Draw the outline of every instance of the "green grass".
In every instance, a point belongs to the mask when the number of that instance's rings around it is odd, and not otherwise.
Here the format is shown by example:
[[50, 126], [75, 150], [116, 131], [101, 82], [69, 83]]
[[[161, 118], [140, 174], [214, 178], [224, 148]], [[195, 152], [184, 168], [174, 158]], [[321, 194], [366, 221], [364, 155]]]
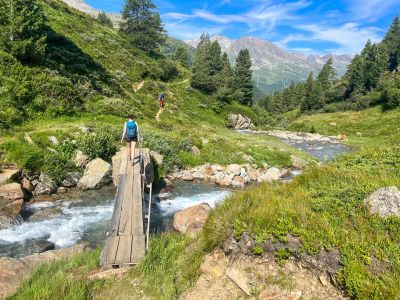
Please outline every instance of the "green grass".
[[87, 280], [88, 274], [99, 267], [99, 263], [100, 249], [83, 253], [75, 256], [69, 259], [64, 259], [54, 262], [46, 263], [35, 269], [30, 278], [24, 282], [14, 295], [9, 298], [11, 300], [24, 300], [29, 299], [33, 300], [74, 299], [78, 300], [91, 299], [99, 283], [92, 283]]
[[[376, 145], [376, 146], [400, 143], [400, 128], [399, 124], [400, 116], [400, 109], [396, 109], [383, 112], [381, 106], [375, 107], [360, 111], [353, 111], [323, 114], [318, 114], [301, 117], [290, 124], [289, 130], [296, 131], [303, 131], [308, 132], [312, 127], [317, 132], [326, 135], [335, 135], [344, 134], [348, 136], [351, 144], [362, 146]], [[335, 122], [337, 125], [330, 125]]]

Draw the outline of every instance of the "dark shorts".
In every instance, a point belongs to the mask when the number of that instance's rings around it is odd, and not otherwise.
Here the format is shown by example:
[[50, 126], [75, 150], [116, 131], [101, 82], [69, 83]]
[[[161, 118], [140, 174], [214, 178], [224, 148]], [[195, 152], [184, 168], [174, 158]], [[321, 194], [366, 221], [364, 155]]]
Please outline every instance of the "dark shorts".
[[132, 139], [130, 139], [130, 138], [126, 136], [124, 139], [124, 141], [126, 141], [128, 143], [133, 142], [137, 142], [138, 141], [137, 137], [136, 137]]

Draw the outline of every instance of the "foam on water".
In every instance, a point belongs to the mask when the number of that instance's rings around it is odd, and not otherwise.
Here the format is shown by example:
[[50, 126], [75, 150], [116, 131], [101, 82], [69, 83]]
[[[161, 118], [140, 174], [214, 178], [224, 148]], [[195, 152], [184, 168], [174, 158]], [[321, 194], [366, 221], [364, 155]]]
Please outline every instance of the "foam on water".
[[[112, 203], [103, 205], [81, 207], [70, 207], [71, 203], [63, 203], [62, 208], [63, 215], [39, 222], [26, 222], [18, 226], [10, 228], [4, 230], [0, 230], [0, 243], [9, 243], [22, 242], [28, 239], [46, 239], [54, 243], [59, 247], [67, 247], [76, 244], [81, 238], [85, 231], [100, 223], [105, 223], [111, 218], [113, 207]], [[52, 206], [43, 206], [47, 208]]]
[[211, 207], [215, 207], [216, 203], [217, 203], [225, 199], [230, 193], [229, 191], [213, 191], [210, 192], [198, 194], [191, 196], [179, 196], [175, 198], [166, 200], [159, 203], [158, 205], [160, 209], [164, 215], [171, 215], [176, 212], [184, 209], [198, 204], [205, 203], [209, 204]]

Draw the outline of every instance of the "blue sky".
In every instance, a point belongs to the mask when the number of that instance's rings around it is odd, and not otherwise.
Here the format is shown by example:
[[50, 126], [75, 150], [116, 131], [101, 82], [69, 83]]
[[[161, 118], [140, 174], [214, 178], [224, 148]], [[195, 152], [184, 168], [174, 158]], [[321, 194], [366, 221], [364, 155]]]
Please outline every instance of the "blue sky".
[[[198, 38], [201, 33], [220, 34], [233, 38], [238, 38], [242, 36], [253, 36], [271, 41], [290, 51], [298, 51], [316, 53], [348, 53], [353, 54], [360, 51], [368, 39], [375, 42], [380, 41], [395, 15], [400, 15], [400, 0], [328, 0], [324, 1], [310, 0], [296, 0], [292, 1], [278, 0], [225, 0], [203, 1], [155, 0], [154, 2], [158, 7], [166, 29], [171, 36], [181, 39], [189, 39]], [[98, 9], [108, 12], [120, 12], [125, 0], [84, 0], [89, 4]]]

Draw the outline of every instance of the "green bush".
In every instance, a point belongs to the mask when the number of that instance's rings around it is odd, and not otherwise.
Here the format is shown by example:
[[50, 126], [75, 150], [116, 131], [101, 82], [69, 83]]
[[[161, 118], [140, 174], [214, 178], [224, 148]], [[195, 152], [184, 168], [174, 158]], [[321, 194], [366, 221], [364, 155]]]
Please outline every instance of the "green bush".
[[10, 140], [5, 142], [0, 145], [0, 149], [4, 154], [3, 160], [8, 162], [17, 164], [20, 167], [25, 170], [39, 172], [44, 164], [45, 160], [45, 154], [43, 150], [36, 145], [31, 145], [20, 141], [14, 140]]
[[111, 157], [116, 153], [117, 149], [114, 143], [115, 141], [115, 137], [111, 131], [105, 128], [101, 128], [95, 133], [86, 134], [78, 139], [78, 148], [86, 155], [91, 159], [100, 158], [107, 161], [111, 161]]
[[43, 167], [42, 165], [41, 171], [46, 174], [51, 178], [59, 185], [60, 185], [65, 178], [66, 173], [78, 170], [74, 163], [69, 160], [61, 154], [50, 154], [45, 157]]
[[160, 76], [159, 76], [162, 81], [170, 81], [174, 79], [179, 76], [179, 71], [176, 65], [173, 61], [166, 59], [160, 62], [161, 71]]
[[400, 89], [396, 88], [387, 88], [383, 90], [382, 101], [384, 109], [392, 109], [397, 107], [400, 106]]

